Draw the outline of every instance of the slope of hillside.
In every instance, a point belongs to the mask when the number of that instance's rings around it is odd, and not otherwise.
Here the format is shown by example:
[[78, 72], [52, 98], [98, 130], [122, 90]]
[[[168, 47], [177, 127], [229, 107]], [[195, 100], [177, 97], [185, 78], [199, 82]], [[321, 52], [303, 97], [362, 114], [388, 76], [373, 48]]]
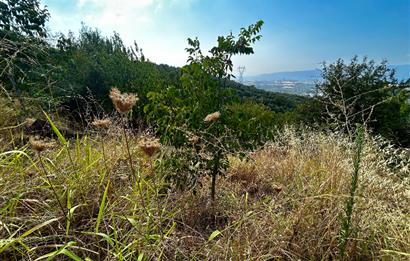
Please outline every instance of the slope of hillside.
[[[290, 71], [280, 72], [276, 72], [264, 74], [249, 76], [244, 76], [244, 81], [284, 81], [288, 80], [299, 81], [317, 81], [321, 79], [321, 70], [317, 69], [311, 69], [313, 70]], [[395, 70], [396, 76], [399, 80], [404, 80], [410, 78], [410, 64], [403, 64], [401, 65], [389, 65], [388, 67]]]
[[[244, 84], [254, 86], [259, 89], [265, 90], [267, 91], [302, 95], [307, 96], [312, 96], [315, 92], [315, 84], [322, 79], [320, 69], [315, 69], [313, 70], [294, 71], [282, 72], [278, 72], [244, 77]], [[395, 75], [399, 81], [410, 79], [410, 64], [405, 64], [403, 65], [389, 65], [388, 67], [395, 70]]]
[[[69, 147], [55, 144], [52, 148], [37, 154], [25, 146], [19, 150], [5, 151], [9, 144], [0, 138], [0, 165], [4, 167], [0, 171], [0, 260], [38, 260], [53, 256], [60, 261], [69, 256], [84, 260], [146, 260], [241, 260], [292, 259], [311, 260], [324, 259], [331, 260], [339, 258], [340, 218], [344, 214], [353, 168], [353, 144], [340, 133], [322, 133], [286, 129], [276, 135], [276, 141], [253, 153], [245, 161], [234, 155], [230, 158], [231, 166], [218, 183], [218, 199], [213, 203], [209, 201], [208, 190], [209, 179], [205, 177], [195, 191], [168, 190], [169, 184], [161, 166], [172, 151], [165, 147], [154, 158], [145, 155], [138, 141], [145, 138], [139, 134], [131, 137], [128, 153], [117, 125], [111, 127], [106, 134], [91, 134], [78, 139]], [[397, 164], [395, 170], [390, 168], [390, 162], [399, 160], [398, 153], [379, 150], [378, 143], [369, 137], [366, 143], [359, 180], [358, 195], [351, 222], [353, 230], [346, 247], [346, 257], [356, 260], [371, 260], [375, 259], [404, 260], [410, 251], [409, 184], [403, 177], [409, 174], [406, 165]], [[127, 159], [129, 152], [132, 156], [140, 177], [130, 175]]]

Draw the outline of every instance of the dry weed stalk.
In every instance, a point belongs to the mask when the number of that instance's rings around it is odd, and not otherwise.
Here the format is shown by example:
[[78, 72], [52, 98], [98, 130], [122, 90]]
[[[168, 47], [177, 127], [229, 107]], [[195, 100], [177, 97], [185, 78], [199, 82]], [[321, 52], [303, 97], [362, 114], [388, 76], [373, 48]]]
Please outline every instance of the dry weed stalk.
[[33, 150], [36, 151], [39, 159], [40, 165], [43, 171], [44, 175], [49, 183], [55, 197], [61, 210], [63, 218], [66, 219], [66, 212], [60, 200], [56, 190], [49, 176], [44, 164], [42, 156], [42, 152], [53, 147], [55, 143], [47, 142], [43, 141], [45, 140], [36, 139], [33, 137], [29, 137], [29, 142]]
[[[382, 90], [392, 88], [392, 86], [386, 86], [373, 90], [358, 94], [352, 97], [346, 98], [344, 94], [344, 86], [354, 79], [352, 78], [345, 82], [344, 84], [340, 84], [340, 79], [334, 78], [336, 84], [332, 86], [334, 92], [338, 94], [339, 98], [335, 99], [330, 96], [325, 96], [325, 104], [326, 112], [330, 118], [336, 126], [341, 127], [341, 129], [346, 130], [350, 137], [353, 138], [354, 134], [355, 117], [360, 116], [361, 120], [361, 124], [366, 127], [372, 116], [375, 108], [380, 105], [391, 100], [391, 98], [385, 99], [369, 106], [358, 111], [355, 110], [355, 106], [357, 106], [359, 99], [364, 96]], [[337, 109], [338, 113], [331, 112], [330, 106]]]
[[[95, 119], [92, 123], [93, 126], [103, 131], [103, 135], [107, 133], [107, 131], [111, 125], [112, 123], [111, 119], [107, 118], [103, 118], [105, 119]], [[104, 142], [101, 142], [103, 156], [104, 162], [105, 165], [107, 170], [109, 169], [107, 165], [107, 159], [106, 155]]]
[[[122, 124], [123, 134], [125, 142], [126, 150], [128, 155], [128, 159], [130, 168], [131, 176], [135, 178], [137, 173], [133, 163], [132, 158], [130, 146], [126, 129], [126, 124], [128, 123], [128, 119], [127, 115], [135, 105], [138, 100], [137, 94], [122, 93], [115, 87], [111, 89], [109, 96], [113, 103], [116, 109], [123, 117], [124, 123]], [[141, 185], [142, 178], [140, 174], [139, 174], [137, 187], [139, 191], [143, 207], [148, 213], [145, 202], [144, 195], [142, 189], [142, 183]]]

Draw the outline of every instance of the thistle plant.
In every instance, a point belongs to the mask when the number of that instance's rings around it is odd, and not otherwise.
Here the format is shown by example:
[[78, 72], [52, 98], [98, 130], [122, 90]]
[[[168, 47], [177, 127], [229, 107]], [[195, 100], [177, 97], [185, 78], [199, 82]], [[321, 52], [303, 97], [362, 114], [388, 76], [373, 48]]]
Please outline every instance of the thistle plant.
[[218, 110], [217, 112], [212, 113], [207, 115], [204, 119], [204, 122], [207, 123], [211, 122], [215, 122], [220, 118], [221, 114]]
[[141, 141], [138, 143], [139, 147], [147, 156], [151, 158], [152, 157], [160, 150], [161, 146], [161, 145], [158, 139], [145, 139]]
[[92, 123], [93, 126], [100, 129], [105, 130], [109, 128], [112, 123], [110, 119], [106, 118], [104, 119], [95, 119]]
[[122, 116], [123, 122], [122, 128], [123, 130], [123, 134], [127, 151], [131, 174], [133, 176], [136, 174], [131, 155], [130, 149], [127, 132], [126, 131], [126, 126], [128, 122], [128, 114], [135, 105], [138, 100], [137, 94], [122, 93], [116, 88], [115, 87], [111, 89], [109, 96], [113, 103], [118, 113]]
[[[218, 144], [219, 130], [218, 126], [212, 126], [212, 124], [208, 130], [209, 132], [213, 131], [215, 135], [213, 139], [205, 145], [206, 151], [212, 155], [210, 162], [211, 164], [210, 168], [211, 168], [210, 172], [211, 178], [211, 198], [213, 202], [215, 200], [216, 186], [216, 182], [217, 176], [221, 174], [221, 161], [224, 156], [222, 152], [223, 152], [222, 148]], [[211, 123], [216, 125], [221, 115], [222, 114], [218, 111], [207, 115], [204, 119], [204, 123], [207, 124]]]
[[[127, 133], [126, 128], [127, 123], [128, 125], [128, 115], [139, 99], [136, 94], [126, 93], [122, 93], [115, 87], [111, 89], [109, 96], [113, 103], [117, 111], [122, 117], [123, 122], [122, 126], [124, 139], [128, 157], [129, 164], [130, 168], [131, 176], [135, 177], [136, 173], [136, 169], [134, 167], [130, 147]], [[142, 189], [142, 183], [141, 185], [142, 178], [139, 174], [137, 183], [138, 182], [137, 186], [139, 191], [143, 207], [146, 209], [146, 206]]]
[[120, 114], [127, 115], [135, 105], [136, 103], [139, 99], [136, 94], [125, 93], [121, 93], [118, 88], [115, 87], [111, 89], [109, 96], [113, 103], [115, 107], [115, 108]]
[[[102, 135], [106, 134], [109, 127], [111, 126], [112, 122], [109, 118], [105, 118], [103, 119], [95, 119], [91, 124], [100, 131], [102, 132]], [[104, 164], [107, 170], [109, 169], [107, 165], [107, 159], [106, 155], [104, 142], [101, 142], [103, 156]], [[104, 180], [105, 174], [104, 177], [101, 179]]]

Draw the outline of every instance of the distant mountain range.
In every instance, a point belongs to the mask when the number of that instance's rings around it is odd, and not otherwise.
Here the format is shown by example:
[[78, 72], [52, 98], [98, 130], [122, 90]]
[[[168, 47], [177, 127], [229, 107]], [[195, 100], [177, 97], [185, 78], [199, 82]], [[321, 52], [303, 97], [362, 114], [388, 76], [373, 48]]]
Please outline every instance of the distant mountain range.
[[[323, 78], [321, 76], [321, 71], [318, 69], [312, 69], [314, 70], [293, 71], [283, 72], [279, 72], [249, 76], [243, 76], [243, 83], [246, 85], [253, 85], [257, 88], [269, 91], [295, 94], [304, 95], [313, 95], [315, 87], [315, 83]], [[396, 77], [400, 80], [406, 80], [410, 78], [410, 64], [403, 65], [390, 65], [389, 68], [395, 69], [396, 73]]]
[[287, 80], [296, 81], [315, 81], [320, 79], [321, 77], [321, 72], [318, 68], [313, 70], [293, 71], [281, 72], [277, 72], [265, 74], [256, 75], [252, 76], [244, 76], [244, 81], [289, 81]]
[[[318, 69], [312, 69], [314, 70], [291, 71], [270, 73], [251, 76], [244, 76], [244, 81], [288, 81], [286, 80], [295, 81], [315, 81], [321, 79], [321, 71]], [[406, 64], [404, 65], [390, 65], [389, 67], [396, 70], [396, 77], [400, 80], [402, 80], [410, 78], [410, 64]]]

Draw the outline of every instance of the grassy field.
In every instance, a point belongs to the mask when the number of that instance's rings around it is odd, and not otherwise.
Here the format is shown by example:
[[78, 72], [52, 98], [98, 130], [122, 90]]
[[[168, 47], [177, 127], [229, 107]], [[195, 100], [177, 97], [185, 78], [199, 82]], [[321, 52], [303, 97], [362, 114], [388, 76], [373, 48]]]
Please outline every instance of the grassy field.
[[173, 149], [164, 147], [151, 157], [142, 151], [147, 134], [126, 133], [133, 167], [137, 174], [131, 176], [129, 157], [121, 129], [113, 124], [105, 133], [91, 131], [85, 135], [69, 141], [61, 137], [53, 142], [37, 141], [27, 142], [13, 132], [3, 130], [0, 153], [0, 260], [7, 260], [179, 260], [325, 260], [343, 258], [351, 260], [383, 259], [388, 260], [407, 260], [410, 256], [410, 200], [409, 157], [403, 152], [393, 150], [387, 144], [369, 137], [365, 140], [351, 220], [351, 232], [346, 239], [345, 256], [340, 256], [341, 226], [349, 196], [354, 165], [355, 144], [340, 133], [322, 133], [308, 129], [298, 130], [287, 128], [276, 135], [276, 140], [253, 152], [248, 152], [245, 159], [230, 155], [230, 168], [217, 184], [217, 198], [213, 203], [209, 196], [209, 180], [205, 177], [195, 191], [171, 190], [160, 165]]

